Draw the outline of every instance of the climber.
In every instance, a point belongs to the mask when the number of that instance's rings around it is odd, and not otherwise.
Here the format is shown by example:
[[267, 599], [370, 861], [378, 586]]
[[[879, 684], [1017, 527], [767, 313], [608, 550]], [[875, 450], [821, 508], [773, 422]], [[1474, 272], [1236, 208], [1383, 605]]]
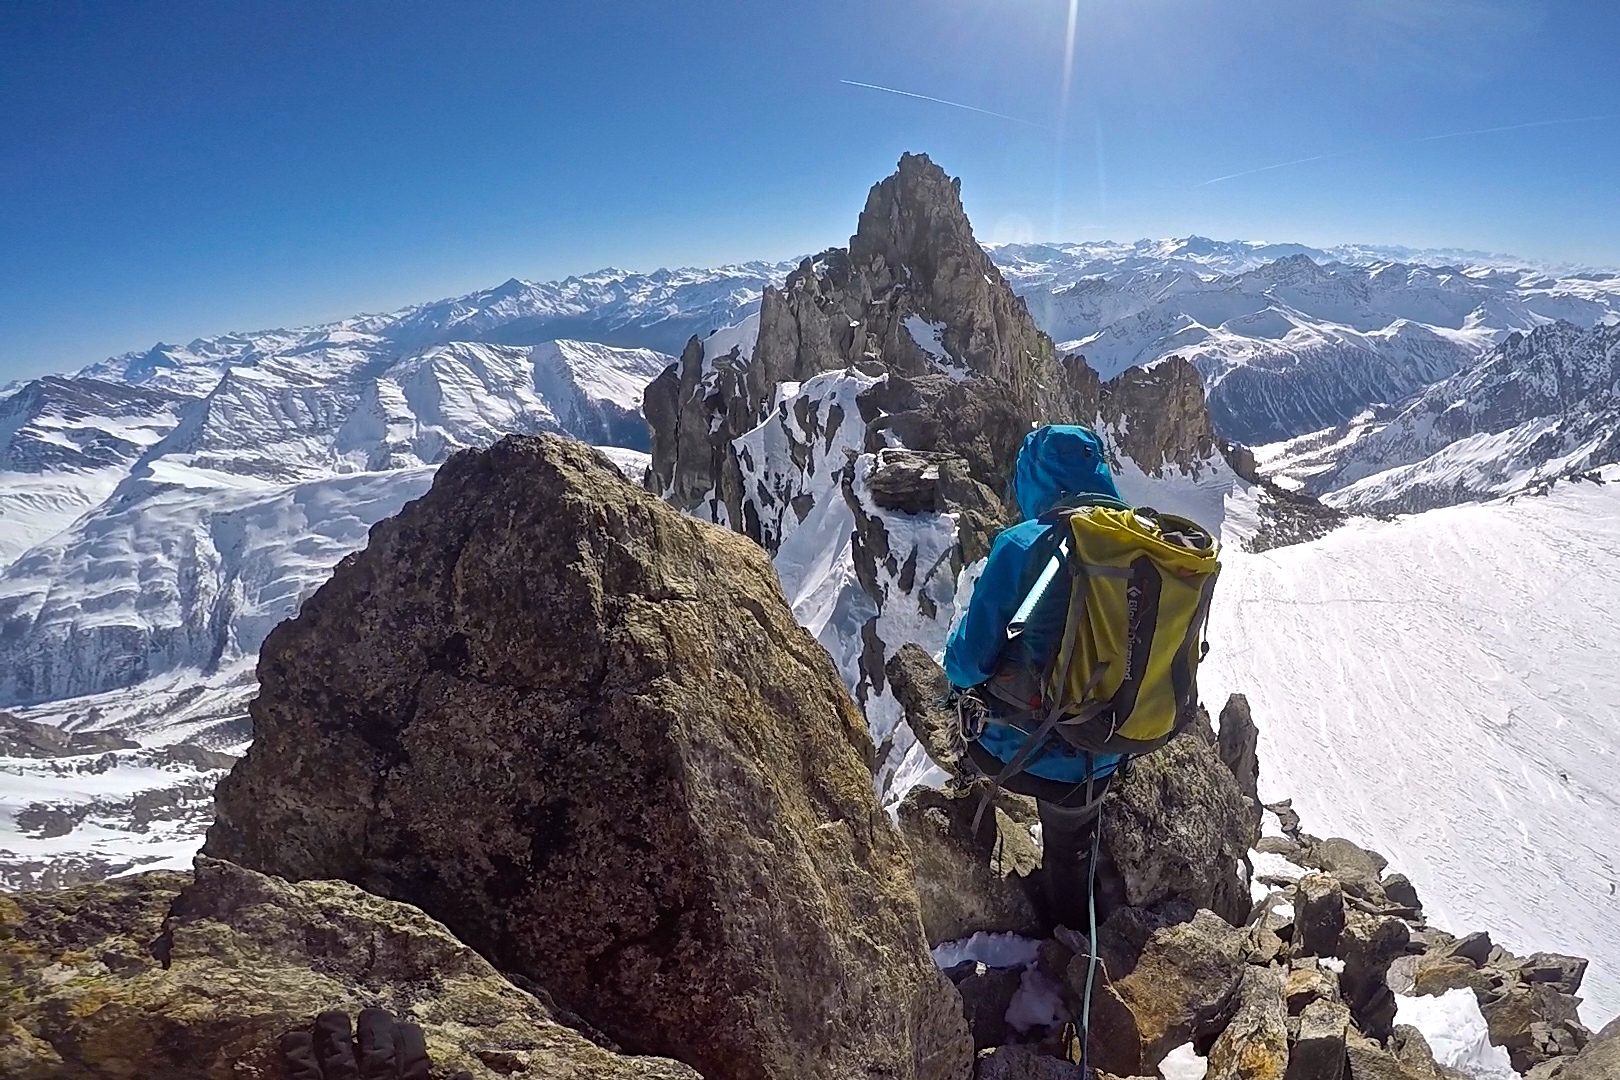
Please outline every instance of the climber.
[[[968, 610], [949, 636], [944, 657], [945, 672], [966, 711], [984, 710], [986, 720], [1001, 712], [1003, 703], [992, 695], [975, 691], [994, 676], [1009, 645], [1007, 628], [1051, 553], [1048, 539], [1055, 523], [1040, 521], [1042, 515], [1075, 496], [1099, 496], [1119, 504], [1119, 495], [1096, 435], [1085, 427], [1048, 425], [1026, 435], [1016, 464], [1012, 491], [1025, 520], [998, 533], [976, 584]], [[1101, 797], [1121, 765], [1121, 755], [1088, 753], [1050, 737], [1044, 749], [1031, 757], [1022, 771], [1002, 783], [1008, 790], [1038, 799], [1049, 902], [1056, 909], [1085, 902], [1084, 862]], [[998, 776], [1021, 750], [1029, 734], [1010, 725], [977, 723], [977, 737], [966, 741], [967, 756], [988, 776]], [[1052, 589], [1012, 646], [1034, 659], [1045, 659], [1055, 651], [1064, 628], [1067, 590]], [[1071, 912], [1055, 910], [1052, 917], [1077, 927]]]
[[1045, 878], [1051, 917], [1074, 927], [1093, 900], [1099, 810], [1103, 796], [1131, 756], [1152, 751], [1183, 729], [1196, 707], [1196, 666], [1202, 655], [1202, 630], [1217, 569], [1215, 538], [1191, 521], [1145, 508], [1132, 509], [1121, 500], [1096, 434], [1082, 426], [1046, 425], [1025, 436], [1011, 486], [1024, 520], [997, 535], [965, 614], [949, 635], [943, 661], [956, 701], [967, 758], [1002, 788], [1037, 799], [1043, 836]]

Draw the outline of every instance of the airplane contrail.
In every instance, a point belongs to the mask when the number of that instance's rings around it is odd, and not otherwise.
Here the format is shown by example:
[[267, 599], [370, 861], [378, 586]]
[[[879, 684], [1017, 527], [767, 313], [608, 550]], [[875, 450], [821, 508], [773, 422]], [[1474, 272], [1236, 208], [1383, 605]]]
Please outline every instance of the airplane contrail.
[[915, 99], [937, 103], [1045, 130], [1048, 126], [1035, 123], [1028, 120], [957, 102], [889, 87], [846, 79], [839, 79], [840, 84], [876, 90]]
[[1502, 132], [1532, 128], [1579, 123], [1584, 123], [1615, 119], [1617, 114], [1604, 114], [1594, 116], [1548, 120], [1470, 130], [1422, 137], [1409, 142], [1424, 142], [1473, 135]]
[[1344, 156], [1359, 151], [1342, 151], [1334, 153], [1318, 155], [1287, 161], [1217, 177], [1194, 185], [1194, 187], [1202, 187], [1241, 177], [1288, 167], [1295, 165], [1322, 160], [1333, 157]]
[[1195, 184], [1194, 189], [1233, 179], [1301, 164], [1395, 147], [1469, 136], [1551, 126], [1593, 122], [1616, 119], [1620, 114], [1604, 114], [1593, 116], [1555, 119], [1429, 135], [1400, 141], [1310, 156], [1228, 174]]

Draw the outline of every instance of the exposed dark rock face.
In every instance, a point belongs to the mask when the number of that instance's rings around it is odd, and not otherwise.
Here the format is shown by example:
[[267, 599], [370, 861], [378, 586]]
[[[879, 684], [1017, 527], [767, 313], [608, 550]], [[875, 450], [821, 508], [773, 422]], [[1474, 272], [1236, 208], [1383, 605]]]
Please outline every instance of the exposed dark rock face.
[[952, 368], [1004, 380], [1025, 414], [1073, 415], [1053, 347], [976, 241], [960, 202], [959, 185], [923, 155], [906, 154], [893, 175], [872, 188], [847, 249], [834, 248], [804, 262], [779, 289], [767, 288], [762, 300], [758, 338], [750, 359], [739, 354], [705, 358], [702, 339], [692, 338], [674, 376], [663, 377], [648, 390], [644, 410], [655, 433], [650, 484], [683, 509], [699, 513], [706, 498], [725, 508], [726, 520], [741, 527], [744, 499], [731, 442], [763, 420], [780, 384], [860, 364], [901, 375], [922, 376]]
[[1150, 369], [1133, 369], [1104, 385], [1080, 356], [1060, 357], [975, 239], [960, 200], [959, 184], [925, 156], [906, 154], [896, 173], [873, 187], [847, 249], [834, 248], [804, 262], [780, 289], [766, 288], [754, 352], [706, 356], [702, 339], [692, 338], [680, 361], [647, 388], [644, 411], [655, 435], [649, 485], [682, 508], [746, 531], [742, 477], [731, 442], [765, 419], [781, 384], [802, 382], [821, 372], [855, 368], [881, 377], [861, 398], [872, 452], [889, 444], [884, 432], [912, 451], [959, 456], [973, 479], [1000, 493], [1004, 488], [1019, 444], [1034, 422], [1078, 422], [1109, 425], [1120, 431], [1118, 449], [1150, 473], [1169, 465], [1197, 471], [1219, 452], [1200, 377], [1191, 364], [1174, 356]]
[[0, 712], [0, 756], [36, 758], [60, 757], [138, 748], [139, 744], [107, 731], [68, 732], [57, 727], [25, 720], [5, 712]]
[[1298, 1030], [1289, 1057], [1285, 1080], [1340, 1080], [1347, 1074], [1346, 1055], [1346, 1037], [1350, 1027], [1350, 1011], [1338, 1002], [1321, 999], [1314, 1001], [1300, 1013]]
[[1098, 414], [1103, 422], [1119, 432], [1119, 445], [1124, 454], [1150, 471], [1171, 464], [1186, 470], [1196, 470], [1220, 453], [1213, 423], [1205, 405], [1204, 381], [1192, 364], [1178, 356], [1171, 356], [1148, 368], [1130, 368], [1100, 387]]
[[793, 620], [765, 554], [748, 540], [693, 520], [624, 481], [608, 461], [583, 445], [548, 436], [506, 439], [489, 450], [459, 454], [442, 467], [429, 494], [373, 530], [371, 541], [265, 643], [252, 751], [222, 785], [208, 852], [288, 879], [340, 878], [421, 907], [504, 969], [534, 981], [625, 1048], [681, 1059], [715, 1080], [865, 1074], [950, 1080], [966, 1075], [971, 1050], [957, 995], [927, 954], [907, 849], [872, 797], [868, 735], [827, 655]]
[[282, 1033], [307, 1025], [319, 1011], [382, 1006], [422, 1027], [440, 1076], [459, 1070], [485, 1080], [513, 1074], [572, 1080], [698, 1080], [692, 1068], [666, 1059], [623, 1056], [598, 1046], [563, 1024], [547, 1004], [514, 986], [440, 924], [412, 906], [379, 899], [341, 881], [291, 883], [205, 858], [195, 874], [150, 873], [52, 892], [0, 895], [0, 978], [10, 994], [0, 1009], [0, 1074], [11, 1080], [122, 1080], [147, 1076], [167, 1080], [226, 1080], [283, 1075], [275, 1047]]
[[1011, 1032], [1005, 1018], [1009, 1006], [1022, 984], [1022, 970], [1015, 968], [988, 968], [983, 964], [973, 964], [973, 970], [959, 978], [952, 972], [953, 981], [962, 997], [965, 1014], [974, 1039], [975, 1050], [1001, 1045], [1010, 1041]]
[[1256, 483], [1258, 488], [1258, 529], [1243, 545], [1248, 552], [1256, 553], [1319, 539], [1350, 520], [1347, 513], [1324, 504], [1314, 496], [1298, 491], [1293, 491], [1261, 477]]
[[1232, 773], [1243, 796], [1253, 802], [1256, 814], [1260, 811], [1258, 791], [1259, 764], [1257, 751], [1259, 731], [1253, 720], [1247, 698], [1241, 694], [1232, 694], [1221, 713], [1217, 744], [1220, 759]]
[[1356, 910], [1349, 910], [1339, 944], [1339, 954], [1346, 963], [1340, 981], [1346, 1004], [1350, 1006], [1360, 1029], [1374, 1038], [1385, 1039], [1392, 1030], [1396, 1007], [1394, 996], [1386, 983], [1389, 965], [1405, 952], [1410, 939], [1409, 926], [1399, 918], [1368, 915]]

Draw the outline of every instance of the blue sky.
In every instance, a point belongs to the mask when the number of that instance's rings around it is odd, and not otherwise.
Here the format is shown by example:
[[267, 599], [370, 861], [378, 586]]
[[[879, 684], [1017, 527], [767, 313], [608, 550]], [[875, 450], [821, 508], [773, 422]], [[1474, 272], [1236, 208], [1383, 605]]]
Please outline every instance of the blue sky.
[[[982, 239], [1125, 238], [1190, 234], [1321, 243], [1356, 241], [1479, 248], [1553, 259], [1620, 265], [1620, 6], [1601, 0], [1078, 0], [1070, 93], [1061, 94], [1070, 0], [816, 0], [800, 4], [327, 0], [35, 2], [0, 5], [0, 380], [77, 367], [115, 352], [229, 330], [298, 324], [470, 291], [511, 277], [550, 278], [613, 264], [637, 269], [799, 254], [845, 240], [867, 189], [906, 150], [925, 150], [962, 181], [966, 205]], [[1020, 122], [842, 83], [881, 84], [1019, 118]], [[1587, 117], [1600, 118], [1435, 140], [1428, 136]], [[1337, 155], [1208, 184], [1211, 179], [1316, 155]]]

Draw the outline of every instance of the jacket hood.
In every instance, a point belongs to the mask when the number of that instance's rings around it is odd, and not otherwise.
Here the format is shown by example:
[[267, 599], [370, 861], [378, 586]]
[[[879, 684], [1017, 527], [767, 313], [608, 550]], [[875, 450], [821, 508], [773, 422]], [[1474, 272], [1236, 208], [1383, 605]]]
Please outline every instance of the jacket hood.
[[1026, 519], [1038, 518], [1066, 497], [1089, 494], [1120, 498], [1103, 455], [1101, 440], [1091, 429], [1077, 425], [1045, 425], [1030, 432], [1025, 438], [1018, 456], [1013, 483], [1018, 506]]

